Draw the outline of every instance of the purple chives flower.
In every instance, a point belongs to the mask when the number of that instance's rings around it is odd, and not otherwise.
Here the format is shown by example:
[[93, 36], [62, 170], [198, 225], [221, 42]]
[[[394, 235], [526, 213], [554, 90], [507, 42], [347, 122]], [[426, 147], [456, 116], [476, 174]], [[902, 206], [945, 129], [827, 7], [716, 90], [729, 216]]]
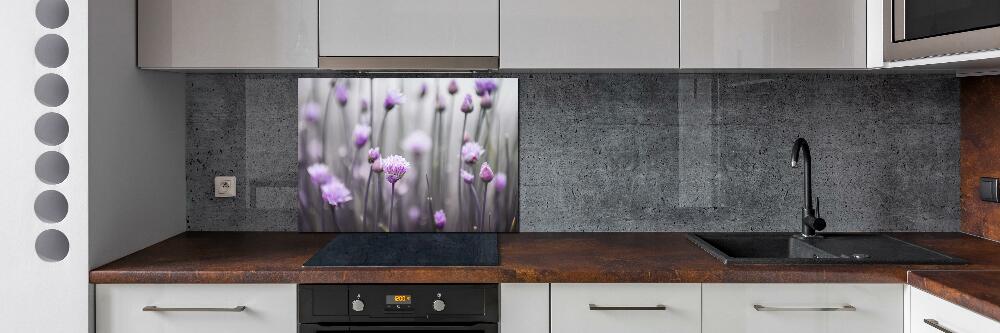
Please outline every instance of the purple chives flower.
[[434, 213], [434, 219], [435, 227], [440, 230], [444, 228], [447, 221], [446, 216], [443, 210], [439, 210]]
[[343, 85], [336, 85], [335, 92], [335, 97], [337, 101], [338, 104], [342, 107], [343, 107], [347, 104], [348, 100], [348, 92], [347, 88]]
[[435, 109], [438, 112], [443, 112], [446, 108], [446, 101], [444, 96], [440, 95], [438, 95], [436, 100]]
[[375, 159], [371, 166], [372, 171], [376, 173], [381, 174], [384, 170], [382, 160], [381, 158], [377, 158], [379, 159]]
[[384, 107], [387, 112], [392, 110], [395, 106], [407, 103], [406, 102], [406, 96], [400, 93], [397, 89], [392, 89], [386, 92], [386, 96], [384, 102]]
[[370, 104], [367, 98], [361, 98], [360, 101], [360, 106], [361, 112], [365, 112], [369, 110], [369, 104]]
[[402, 179], [411, 166], [409, 162], [404, 158], [398, 155], [392, 155], [386, 158], [382, 158], [382, 166], [386, 174], [387, 174], [386, 179], [389, 183], [394, 184], [401, 179]]
[[454, 95], [458, 92], [459, 88], [456, 80], [452, 79], [449, 83], [447, 90], [450, 95]]
[[304, 105], [300, 111], [304, 119], [308, 121], [313, 123], [318, 122], [321, 116], [321, 108], [320, 104], [312, 101], [309, 101]]
[[473, 110], [473, 105], [472, 96], [468, 94], [466, 94], [460, 107], [460, 111], [467, 114], [472, 112]]
[[463, 181], [467, 184], [471, 184], [473, 181], [475, 176], [467, 171], [463, 169], [461, 171], [461, 177]]
[[474, 82], [475, 89], [475, 93], [480, 96], [483, 96], [484, 94], [491, 93], [497, 89], [497, 83], [492, 79], [476, 79]]
[[375, 148], [370, 148], [368, 152], [368, 161], [369, 163], [373, 163], [380, 158], [380, 154], [379, 147], [373, 147]]
[[494, 173], [492, 169], [490, 167], [487, 162], [483, 162], [481, 166], [479, 177], [484, 183], [488, 183], [492, 181], [494, 177]]
[[480, 105], [483, 110], [492, 108], [493, 104], [493, 97], [492, 99], [490, 92], [489, 94], [488, 92], [483, 94], [480, 101]]
[[501, 172], [496, 174], [496, 181], [494, 184], [495, 188], [497, 192], [502, 192], [505, 188], [507, 184], [507, 178], [506, 174]]
[[370, 137], [371, 131], [372, 130], [370, 126], [362, 124], [359, 124], [355, 126], [353, 133], [354, 144], [358, 149], [365, 145], [368, 141]]
[[411, 206], [408, 210], [408, 216], [412, 222], [418, 222], [421, 216], [421, 209], [415, 206]]
[[461, 157], [464, 162], [468, 164], [474, 164], [478, 159], [485, 151], [477, 142], [466, 142], [461, 148]]
[[315, 183], [322, 185], [327, 183], [334, 179], [334, 176], [330, 172], [329, 168], [325, 164], [317, 163], [311, 165], [307, 168], [307, 172], [310, 176], [311, 180]]
[[327, 203], [335, 207], [337, 207], [352, 200], [351, 192], [339, 179], [333, 178], [332, 180], [321, 187], [322, 197]]
[[408, 135], [401, 143], [403, 149], [417, 157], [421, 156], [428, 151], [429, 151], [432, 145], [432, 139], [427, 134], [422, 131], [417, 130]]
[[419, 96], [422, 100], [427, 94], [428, 90], [428, 86], [426, 82], [421, 82], [421, 84], [419, 90]]

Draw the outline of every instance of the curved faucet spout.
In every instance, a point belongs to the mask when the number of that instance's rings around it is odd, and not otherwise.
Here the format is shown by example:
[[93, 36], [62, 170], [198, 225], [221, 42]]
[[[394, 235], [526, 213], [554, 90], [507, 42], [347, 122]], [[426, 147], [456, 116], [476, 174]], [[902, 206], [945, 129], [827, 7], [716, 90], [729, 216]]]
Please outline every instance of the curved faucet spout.
[[[808, 143], [804, 138], [797, 138], [793, 145], [791, 164], [793, 168], [797, 168], [804, 163], [803, 180], [803, 196], [802, 219], [802, 235], [806, 237], [811, 237], [815, 236], [817, 230], [823, 230], [826, 225], [825, 221], [817, 216], [813, 208], [812, 199], [813, 198], [812, 191], [811, 155]], [[799, 163], [800, 155], [801, 151], [802, 163]]]

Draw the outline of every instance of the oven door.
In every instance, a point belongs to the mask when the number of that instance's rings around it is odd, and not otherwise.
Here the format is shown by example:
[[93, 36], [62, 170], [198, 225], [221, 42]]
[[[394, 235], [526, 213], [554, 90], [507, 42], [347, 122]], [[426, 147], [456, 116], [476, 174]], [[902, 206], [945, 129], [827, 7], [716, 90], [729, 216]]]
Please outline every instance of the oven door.
[[497, 324], [489, 323], [478, 323], [480, 324], [462, 325], [370, 325], [361, 326], [357, 325], [349, 326], [326, 326], [314, 324], [299, 324], [299, 333], [343, 332], [391, 333], [396, 332], [436, 332], [459, 333], [498, 333], [498, 329]]
[[885, 58], [888, 62], [964, 53], [1000, 49], [1000, 1], [994, 0], [884, 0], [884, 26]]

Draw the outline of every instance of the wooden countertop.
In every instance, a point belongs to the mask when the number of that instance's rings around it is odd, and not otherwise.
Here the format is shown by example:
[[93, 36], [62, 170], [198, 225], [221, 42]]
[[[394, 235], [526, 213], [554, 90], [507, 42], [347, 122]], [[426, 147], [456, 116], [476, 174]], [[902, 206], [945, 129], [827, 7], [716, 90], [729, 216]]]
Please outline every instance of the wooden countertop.
[[259, 232], [186, 232], [96, 269], [90, 273], [90, 283], [109, 283], [490, 283], [513, 282], [660, 282], [665, 283], [762, 282], [795, 283], [846, 282], [905, 283], [909, 270], [1000, 270], [1000, 244], [960, 233], [894, 233], [895, 237], [968, 260], [968, 265], [766, 265], [726, 266], [687, 240], [683, 233], [525, 233], [500, 235], [500, 265], [493, 267], [302, 267], [303, 263], [333, 238], [336, 234]]
[[924, 291], [998, 321], [1000, 321], [1000, 270], [968, 271], [941, 270], [937, 271], [909, 271], [907, 283]]

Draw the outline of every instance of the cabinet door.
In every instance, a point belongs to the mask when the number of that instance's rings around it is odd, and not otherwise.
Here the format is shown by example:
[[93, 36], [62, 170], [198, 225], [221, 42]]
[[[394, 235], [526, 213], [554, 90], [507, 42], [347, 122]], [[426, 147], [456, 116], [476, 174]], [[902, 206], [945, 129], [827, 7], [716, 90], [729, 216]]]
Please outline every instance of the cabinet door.
[[703, 333], [765, 333], [800, 332], [827, 333], [850, 332], [903, 332], [904, 286], [900, 284], [703, 284]]
[[500, 285], [501, 310], [499, 327], [501, 333], [549, 333], [549, 284], [543, 283], [505, 283]]
[[910, 287], [910, 307], [909, 324], [911, 331], [906, 333], [941, 333], [944, 329], [952, 332], [971, 333], [977, 333], [1000, 332], [1000, 323], [915, 288]]
[[867, 67], [866, 48], [867, 35], [866, 0], [694, 0], [681, 0], [681, 68], [863, 68]]
[[319, 0], [320, 14], [320, 30], [319, 35], [320, 55], [326, 57], [444, 57], [499, 56], [499, 0]]
[[504, 0], [501, 7], [501, 59], [501, 68], [544, 68], [589, 69], [594, 68], [623, 69], [678, 68], [679, 12], [678, 0], [621, 0], [617, 1], [593, 0]]
[[[216, 284], [182, 285], [144, 284], [103, 284], [96, 287], [96, 327], [98, 333], [167, 332], [203, 333], [228, 332], [253, 333], [293, 333], [297, 330], [296, 307], [296, 287], [292, 284], [273, 284], [269, 285], [241, 284], [220, 285]], [[230, 310], [243, 305], [242, 311], [220, 311], [225, 308]], [[148, 306], [156, 306], [160, 311], [143, 310]]]
[[138, 0], [138, 50], [139, 66], [143, 68], [316, 68], [318, 63], [317, 44], [317, 0]]
[[649, 333], [655, 332], [694, 333], [700, 332], [701, 302], [701, 288], [698, 284], [569, 284], [551, 284], [551, 332], [602, 333], [610, 332]]

